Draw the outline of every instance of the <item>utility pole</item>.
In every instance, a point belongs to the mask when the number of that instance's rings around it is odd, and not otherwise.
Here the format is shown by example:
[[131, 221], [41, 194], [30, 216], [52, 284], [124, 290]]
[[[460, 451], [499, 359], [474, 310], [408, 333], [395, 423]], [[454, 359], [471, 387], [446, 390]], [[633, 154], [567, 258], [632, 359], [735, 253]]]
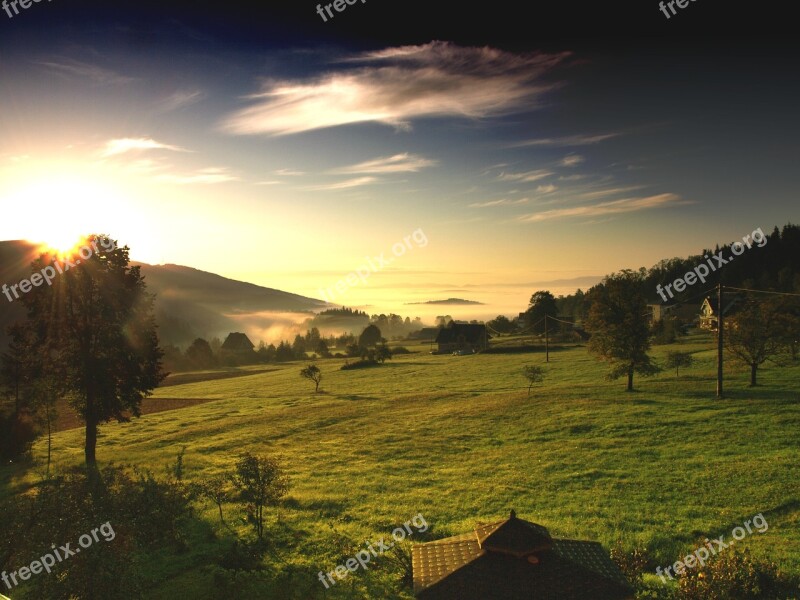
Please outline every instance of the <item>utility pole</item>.
[[546, 356], [546, 362], [549, 363], [549, 349], [548, 326], [548, 319], [549, 315], [545, 314], [545, 334]]
[[718, 285], [718, 329], [717, 344], [718, 348], [717, 365], [717, 399], [723, 399], [723, 335], [724, 327], [723, 304], [723, 287], [720, 282]]

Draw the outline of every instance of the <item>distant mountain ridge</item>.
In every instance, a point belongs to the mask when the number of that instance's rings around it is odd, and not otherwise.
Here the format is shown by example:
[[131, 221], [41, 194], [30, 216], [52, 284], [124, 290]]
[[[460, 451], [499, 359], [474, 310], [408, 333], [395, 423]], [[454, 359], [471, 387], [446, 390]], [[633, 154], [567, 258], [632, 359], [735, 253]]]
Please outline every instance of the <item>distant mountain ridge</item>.
[[[151, 293], [156, 294], [156, 315], [162, 344], [187, 345], [197, 337], [223, 337], [229, 332], [243, 330], [242, 318], [257, 313], [310, 313], [325, 309], [328, 305], [323, 301], [235, 280], [189, 267], [171, 264], [155, 265], [132, 261], [130, 266], [139, 266]], [[30, 263], [38, 257], [38, 245], [19, 240], [15, 241], [0, 241], [0, 284], [14, 284], [30, 276]], [[18, 299], [10, 304], [5, 296], [0, 295], [0, 349], [4, 349], [8, 342], [6, 331], [8, 325], [25, 317], [24, 307]], [[269, 322], [268, 315], [259, 314], [259, 321]]]

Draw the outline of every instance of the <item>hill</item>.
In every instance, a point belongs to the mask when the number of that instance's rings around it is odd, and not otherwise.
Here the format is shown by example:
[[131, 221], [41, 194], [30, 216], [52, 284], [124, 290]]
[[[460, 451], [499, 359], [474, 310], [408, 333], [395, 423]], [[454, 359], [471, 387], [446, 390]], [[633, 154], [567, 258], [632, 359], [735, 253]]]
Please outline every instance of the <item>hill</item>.
[[[308, 317], [313, 312], [327, 307], [325, 302], [278, 290], [238, 281], [189, 267], [169, 264], [159, 265], [131, 262], [141, 268], [149, 291], [156, 294], [156, 312], [161, 344], [186, 345], [197, 337], [223, 337], [230, 331], [244, 331], [258, 339], [259, 332], [272, 327], [284, 327], [302, 319], [289, 317], [286, 313], [299, 313], [301, 317]], [[30, 264], [38, 255], [36, 245], [25, 241], [0, 241], [0, 285], [16, 283], [30, 275]], [[0, 296], [2, 307], [0, 311], [0, 349], [6, 348], [7, 342], [6, 330], [8, 325], [24, 317], [24, 308], [18, 300], [8, 303], [4, 296]]]

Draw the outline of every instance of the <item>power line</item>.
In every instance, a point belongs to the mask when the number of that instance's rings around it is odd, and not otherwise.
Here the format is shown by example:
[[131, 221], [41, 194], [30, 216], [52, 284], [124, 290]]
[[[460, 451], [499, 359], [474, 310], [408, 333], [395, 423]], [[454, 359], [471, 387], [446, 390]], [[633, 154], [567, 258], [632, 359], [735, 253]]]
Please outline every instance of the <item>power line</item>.
[[726, 289], [758, 293], [786, 296], [800, 297], [800, 294], [796, 293], [779, 292], [763, 290], [750, 289], [740, 288], [729, 286], [722, 286]]

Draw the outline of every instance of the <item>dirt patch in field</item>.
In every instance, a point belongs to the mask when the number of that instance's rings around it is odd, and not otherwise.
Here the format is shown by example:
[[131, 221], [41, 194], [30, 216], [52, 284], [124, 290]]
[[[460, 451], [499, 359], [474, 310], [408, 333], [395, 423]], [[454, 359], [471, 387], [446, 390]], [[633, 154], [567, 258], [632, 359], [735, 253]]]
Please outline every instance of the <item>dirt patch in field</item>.
[[[141, 410], [142, 415], [152, 414], [167, 411], [181, 409], [198, 405], [209, 402], [215, 401], [217, 399], [179, 398], [147, 398], [142, 401]], [[57, 403], [58, 418], [54, 428], [54, 432], [79, 428], [83, 427], [83, 424], [74, 411], [64, 400]]]

